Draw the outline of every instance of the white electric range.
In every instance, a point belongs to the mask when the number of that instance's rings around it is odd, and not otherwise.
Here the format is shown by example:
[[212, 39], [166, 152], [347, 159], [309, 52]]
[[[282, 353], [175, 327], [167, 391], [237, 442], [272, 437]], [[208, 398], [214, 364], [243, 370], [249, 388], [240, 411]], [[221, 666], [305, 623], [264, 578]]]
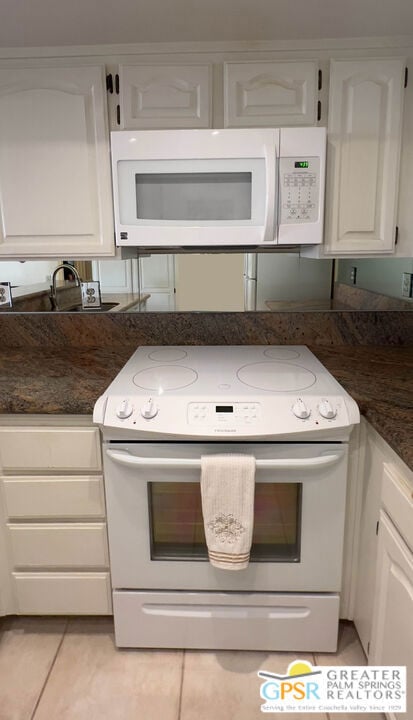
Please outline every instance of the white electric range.
[[[320, 651], [333, 651], [336, 647], [341, 580], [349, 438], [353, 426], [360, 421], [356, 403], [305, 346], [173, 347], [139, 347], [96, 404], [93, 418], [103, 431], [104, 465], [116, 641], [122, 647], [169, 647]], [[256, 462], [256, 482], [253, 541], [249, 568], [236, 572], [213, 568], [207, 560], [200, 496], [200, 466], [202, 454], [235, 453], [254, 455]]]
[[105, 437], [144, 439], [225, 439], [229, 438], [308, 440], [330, 439], [347, 440], [354, 424], [359, 422], [358, 408], [354, 401], [309, 350], [303, 346], [219, 346], [197, 347], [139, 347], [95, 406], [94, 420], [101, 426]]

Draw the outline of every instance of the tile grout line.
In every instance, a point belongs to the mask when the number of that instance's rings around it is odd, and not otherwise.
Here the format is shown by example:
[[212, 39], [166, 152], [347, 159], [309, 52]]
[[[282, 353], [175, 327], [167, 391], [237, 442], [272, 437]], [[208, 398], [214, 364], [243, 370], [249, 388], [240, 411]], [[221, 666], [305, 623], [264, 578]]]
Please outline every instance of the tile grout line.
[[[317, 663], [316, 653], [312, 653], [312, 663], [313, 667], [320, 667]], [[330, 718], [330, 714], [328, 713], [324, 713], [325, 717], [325, 720], [331, 720]]]
[[41, 700], [54, 667], [66, 634], [69, 622], [69, 619], [66, 619], [66, 621], [63, 632], [53, 659], [38, 697], [29, 720], [34, 720], [36, 714]]
[[182, 662], [181, 669], [182, 673], [181, 671], [180, 689], [179, 694], [178, 707], [177, 720], [181, 720], [182, 699], [183, 691], [184, 675], [186, 650], [183, 650]]

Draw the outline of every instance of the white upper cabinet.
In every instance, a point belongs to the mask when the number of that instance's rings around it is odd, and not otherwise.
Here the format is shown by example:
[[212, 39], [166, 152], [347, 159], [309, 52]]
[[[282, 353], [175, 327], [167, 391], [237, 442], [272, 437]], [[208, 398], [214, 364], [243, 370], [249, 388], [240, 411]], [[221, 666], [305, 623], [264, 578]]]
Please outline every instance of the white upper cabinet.
[[395, 241], [398, 186], [404, 89], [404, 60], [400, 58], [385, 59], [335, 60], [331, 63], [328, 132], [325, 242], [325, 253], [333, 255], [393, 254]]
[[224, 79], [225, 127], [259, 127], [310, 126], [316, 123], [318, 76], [318, 65], [316, 61], [295, 61], [275, 62], [234, 62], [224, 63]]
[[210, 65], [120, 65], [120, 117], [121, 127], [125, 129], [194, 128], [208, 128], [211, 123], [211, 96]]
[[48, 67], [0, 69], [0, 257], [28, 258], [33, 257], [83, 257], [114, 255], [114, 243], [108, 131], [104, 66]]

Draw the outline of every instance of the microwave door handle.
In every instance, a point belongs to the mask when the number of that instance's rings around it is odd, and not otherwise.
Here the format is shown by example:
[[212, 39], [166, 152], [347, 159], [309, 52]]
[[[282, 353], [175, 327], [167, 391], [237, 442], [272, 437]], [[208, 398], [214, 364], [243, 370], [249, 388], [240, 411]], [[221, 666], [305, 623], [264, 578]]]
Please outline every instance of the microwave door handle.
[[266, 186], [265, 211], [263, 243], [272, 243], [277, 242], [276, 231], [276, 205], [275, 201], [278, 181], [277, 178], [278, 174], [277, 169], [277, 155], [275, 146], [267, 146], [265, 151], [266, 173]]
[[[143, 457], [133, 455], [126, 451], [106, 449], [106, 455], [115, 462], [125, 466], [146, 468], [153, 467], [165, 467], [176, 468], [197, 469], [201, 468], [201, 458], [181, 458]], [[272, 459], [261, 459], [256, 460], [256, 469], [280, 469], [291, 470], [298, 469], [303, 470], [324, 467], [332, 465], [339, 461], [343, 456], [343, 451], [338, 451], [334, 453], [324, 454], [318, 457], [302, 458]]]

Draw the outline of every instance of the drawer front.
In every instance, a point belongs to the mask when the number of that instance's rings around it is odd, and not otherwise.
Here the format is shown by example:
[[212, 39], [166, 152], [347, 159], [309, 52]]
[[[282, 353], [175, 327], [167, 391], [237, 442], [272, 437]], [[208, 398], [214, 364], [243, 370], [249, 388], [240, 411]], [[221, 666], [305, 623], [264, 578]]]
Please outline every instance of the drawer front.
[[339, 608], [339, 595], [252, 593], [196, 593], [113, 591], [116, 643], [118, 647], [189, 648], [244, 650], [289, 651], [292, 647], [297, 651], [336, 652]]
[[8, 519], [33, 518], [73, 519], [80, 518], [105, 518], [105, 508], [103, 482], [102, 476], [81, 476], [75, 477], [59, 476], [47, 476], [45, 477], [7, 477], [3, 479], [5, 508]]
[[105, 568], [109, 566], [106, 529], [106, 523], [84, 524], [7, 524], [8, 529], [13, 568]]
[[48, 428], [40, 427], [20, 428], [16, 427], [8, 428], [1, 427], [0, 432], [0, 469], [5, 473], [20, 471], [51, 471], [55, 469], [66, 471], [97, 471], [101, 469], [101, 455], [99, 429], [95, 428], [76, 428], [70, 427]]
[[51, 614], [56, 615], [65, 614], [106, 615], [112, 613], [110, 580], [109, 573], [13, 573], [18, 614]]
[[383, 506], [392, 519], [406, 544], [413, 550], [413, 487], [394, 465], [390, 463], [384, 463], [382, 493], [382, 502]]

